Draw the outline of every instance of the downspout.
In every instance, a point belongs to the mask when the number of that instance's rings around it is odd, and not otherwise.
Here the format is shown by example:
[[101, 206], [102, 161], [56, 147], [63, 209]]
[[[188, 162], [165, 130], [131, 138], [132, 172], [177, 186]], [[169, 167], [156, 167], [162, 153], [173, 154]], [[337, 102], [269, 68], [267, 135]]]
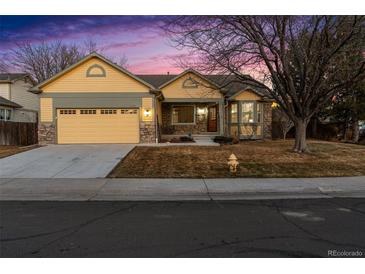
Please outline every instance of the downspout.
[[159, 97], [162, 96], [162, 93], [158, 94], [157, 96], [155, 95], [154, 105], [155, 121], [155, 142], [157, 145], [158, 141], [158, 122], [157, 107], [156, 103]]

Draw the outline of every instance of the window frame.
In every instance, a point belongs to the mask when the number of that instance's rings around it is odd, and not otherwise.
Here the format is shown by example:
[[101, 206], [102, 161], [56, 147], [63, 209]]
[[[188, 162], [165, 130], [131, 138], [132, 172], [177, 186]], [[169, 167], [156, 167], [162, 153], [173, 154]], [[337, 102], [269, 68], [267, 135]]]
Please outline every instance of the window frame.
[[[257, 109], [256, 106], [256, 102], [254, 101], [241, 101], [240, 103], [241, 105], [239, 119], [239, 123], [242, 124], [253, 124], [257, 123], [256, 120], [256, 113]], [[243, 111], [243, 105], [245, 104], [252, 104], [252, 115], [253, 120], [251, 123], [250, 121], [244, 122], [243, 119], [244, 115], [250, 113], [251, 113], [251, 111]]]
[[94, 115], [98, 114], [97, 111], [98, 113], [97, 109], [91, 109], [93, 108], [88, 109], [82, 108], [84, 109], [79, 109], [79, 114], [82, 115]]
[[[250, 126], [254, 127], [261, 126], [261, 134], [257, 134], [257, 128], [255, 129], [256, 133], [252, 136], [255, 138], [262, 137], [263, 135], [263, 130], [262, 132], [263, 127], [264, 113], [264, 106], [262, 102], [254, 100], [233, 100], [235, 101], [231, 101], [229, 108], [229, 115], [228, 119], [229, 123], [229, 132], [231, 132], [231, 127], [238, 127], [238, 135], [240, 139], [245, 139], [246, 137], [250, 135], [243, 135], [241, 131], [241, 126]], [[252, 122], [243, 122], [243, 115], [241, 115], [245, 112], [242, 112], [244, 102], [245, 103], [253, 103], [253, 115], [254, 121]], [[237, 112], [238, 116], [237, 118], [237, 122], [232, 122], [232, 104], [237, 104]], [[258, 107], [259, 103], [261, 107], [260, 109], [261, 121], [258, 121]]]
[[118, 114], [118, 109], [107, 109], [103, 108], [105, 109], [100, 109], [100, 114], [103, 115], [114, 115]]
[[[3, 112], [3, 119], [0, 118], [0, 121], [11, 121], [12, 119], [13, 113], [13, 109], [8, 108], [4, 107], [6, 108], [1, 107], [0, 110], [1, 111]], [[8, 113], [10, 113], [9, 120], [8, 117]]]
[[[5, 121], [11, 121], [12, 120], [12, 116], [13, 112], [12, 109], [5, 109]], [[9, 117], [8, 115], [9, 113]]]
[[[196, 123], [196, 105], [194, 104], [190, 105], [172, 105], [171, 110], [171, 125], [195, 125]], [[193, 122], [189, 123], [184, 123], [174, 122], [174, 117], [173, 115], [175, 106], [176, 107], [193, 107]]]
[[59, 109], [59, 115], [75, 115], [77, 114], [77, 110], [76, 109], [72, 109], [68, 108], [69, 109]]

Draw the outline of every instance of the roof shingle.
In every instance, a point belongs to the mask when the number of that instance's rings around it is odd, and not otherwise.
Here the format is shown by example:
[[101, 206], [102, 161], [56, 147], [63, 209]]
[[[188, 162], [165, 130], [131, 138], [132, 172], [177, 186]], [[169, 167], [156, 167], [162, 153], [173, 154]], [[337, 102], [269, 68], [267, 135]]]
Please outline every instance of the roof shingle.
[[0, 73], [0, 81], [13, 81], [28, 76], [28, 74], [24, 73]]
[[5, 98], [0, 96], [0, 106], [5, 106], [15, 108], [21, 108], [22, 106]]
[[[224, 90], [226, 91], [225, 95], [229, 97], [242, 90], [249, 88], [253, 89], [261, 95], [267, 97], [271, 97], [263, 89], [252, 85], [253, 84], [243, 82], [238, 80], [236, 76], [232, 75], [221, 75], [217, 74], [215, 75], [202, 75], [206, 78], [220, 87], [224, 86]], [[156, 75], [148, 75], [135, 75], [152, 85], [157, 89], [162, 85], [170, 81], [179, 75], [174, 74]], [[249, 77], [251, 76], [246, 76]]]

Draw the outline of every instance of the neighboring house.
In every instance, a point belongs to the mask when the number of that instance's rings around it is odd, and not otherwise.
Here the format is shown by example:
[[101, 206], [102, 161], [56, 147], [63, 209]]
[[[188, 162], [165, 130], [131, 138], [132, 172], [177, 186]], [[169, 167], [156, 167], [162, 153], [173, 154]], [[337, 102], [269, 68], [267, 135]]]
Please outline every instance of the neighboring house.
[[33, 85], [33, 81], [28, 74], [20, 73], [8, 73], [4, 74], [0, 74], [0, 120], [4, 120], [18, 122], [37, 122], [37, 118], [39, 109], [39, 100], [38, 95], [31, 92], [29, 90]]
[[233, 83], [221, 90], [222, 83], [229, 81], [224, 75], [216, 75], [204, 76], [193, 70], [188, 70], [178, 75], [135, 75], [120, 67], [96, 53], [92, 53], [73, 65], [46, 81], [31, 89], [40, 95], [40, 109], [39, 142], [44, 143], [151, 143], [158, 142], [161, 136], [165, 138], [171, 138], [177, 135], [202, 135], [207, 136], [228, 135], [240, 138], [271, 138], [271, 106], [272, 102], [263, 92], [244, 84]]

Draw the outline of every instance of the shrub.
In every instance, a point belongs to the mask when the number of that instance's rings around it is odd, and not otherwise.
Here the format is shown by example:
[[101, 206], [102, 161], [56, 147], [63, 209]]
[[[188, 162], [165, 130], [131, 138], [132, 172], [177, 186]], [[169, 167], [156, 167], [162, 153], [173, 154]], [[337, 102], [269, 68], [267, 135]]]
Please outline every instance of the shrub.
[[233, 139], [232, 137], [221, 136], [217, 136], [214, 138], [214, 142], [221, 144], [232, 144], [234, 140]]

